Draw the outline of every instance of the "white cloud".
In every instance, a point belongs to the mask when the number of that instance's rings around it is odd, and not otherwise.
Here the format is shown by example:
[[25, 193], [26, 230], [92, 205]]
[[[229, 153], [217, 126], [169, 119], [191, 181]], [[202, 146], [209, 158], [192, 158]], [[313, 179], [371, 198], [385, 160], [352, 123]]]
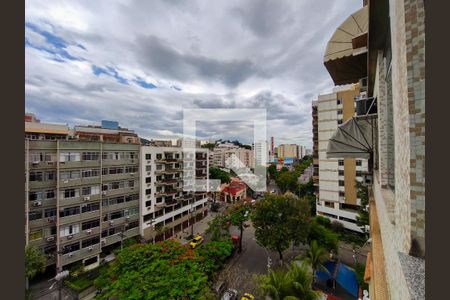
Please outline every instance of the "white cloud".
[[[37, 32], [26, 28], [26, 39], [37, 48], [27, 47], [25, 52], [26, 68], [26, 109], [35, 112], [42, 121], [78, 123], [82, 120], [96, 123], [103, 119], [114, 119], [147, 138], [174, 137], [182, 133], [181, 111], [185, 107], [248, 107], [264, 105], [269, 113], [268, 137], [273, 136], [279, 141], [311, 145], [311, 100], [321, 92], [331, 90], [332, 82], [322, 62], [327, 40], [342, 21], [362, 5], [357, 1], [338, 0], [330, 2], [309, 0], [275, 1], [208, 1], [41, 1], [26, 1], [26, 22], [63, 39], [67, 43], [66, 52], [83, 60], [76, 61], [51, 54], [56, 48]], [[124, 85], [112, 76], [93, 74], [92, 65], [103, 68], [112, 67], [130, 84]], [[138, 77], [159, 87], [155, 89], [144, 89], [131, 81]], [[183, 89], [178, 92], [173, 86]]]

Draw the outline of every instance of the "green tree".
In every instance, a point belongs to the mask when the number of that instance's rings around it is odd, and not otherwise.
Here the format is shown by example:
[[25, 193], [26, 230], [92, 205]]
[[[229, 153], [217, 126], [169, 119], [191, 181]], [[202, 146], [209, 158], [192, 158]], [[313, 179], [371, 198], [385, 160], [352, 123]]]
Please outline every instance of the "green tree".
[[248, 221], [249, 219], [250, 208], [246, 205], [240, 204], [239, 204], [232, 206], [228, 211], [228, 215], [229, 219], [231, 222], [231, 224], [238, 227], [240, 231], [239, 242], [239, 250], [237, 251], [241, 252], [242, 250], [242, 243], [244, 227], [244, 222]]
[[310, 272], [308, 267], [306, 263], [299, 264], [295, 260], [289, 267], [288, 274], [292, 281], [292, 285], [294, 290], [295, 295], [297, 299], [308, 300], [315, 300], [319, 299], [320, 295], [318, 292], [313, 290], [312, 287], [314, 279]]
[[287, 172], [282, 172], [277, 176], [276, 183], [277, 185], [280, 189], [283, 194], [287, 191], [295, 192], [298, 188], [298, 176], [293, 172], [285, 171]]
[[229, 236], [229, 226], [227, 223], [228, 219], [229, 218], [223, 215], [218, 215], [212, 220], [208, 222], [209, 227], [207, 228], [206, 232], [207, 234], [211, 234], [211, 241], [217, 241], [222, 240], [227, 237]]
[[334, 250], [332, 251], [337, 254], [339, 238], [339, 235], [326, 227], [320, 224], [314, 219], [311, 223], [308, 239], [310, 243], [315, 239], [319, 245], [323, 247], [328, 251]]
[[357, 193], [357, 197], [361, 199], [361, 204], [356, 219], [356, 223], [367, 236], [367, 230], [366, 226], [369, 225], [370, 220], [369, 219], [369, 212], [367, 208], [367, 207], [369, 203], [369, 198], [368, 187], [357, 181], [356, 184]]
[[267, 167], [267, 172], [269, 175], [270, 179], [271, 179], [275, 180], [278, 172], [277, 171], [275, 164], [270, 164], [268, 168]]
[[115, 260], [106, 266], [94, 283], [103, 292], [97, 297], [101, 299], [119, 298], [123, 299], [205, 299], [208, 292], [208, 277], [205, 271], [202, 257], [192, 250], [175, 241], [167, 241], [151, 244], [136, 244], [128, 247], [119, 252]]
[[308, 232], [309, 212], [309, 208], [307, 203], [300, 203], [306, 200], [300, 199], [291, 193], [287, 193], [283, 195], [266, 194], [264, 198], [256, 204], [254, 212], [252, 216], [253, 225], [255, 226], [255, 236], [258, 243], [269, 250], [276, 251], [279, 255], [281, 264], [283, 257], [283, 252], [290, 246], [291, 242], [297, 242], [303, 239], [302, 236], [306, 237]]
[[28, 245], [25, 248], [25, 266], [26, 286], [27, 290], [28, 288], [28, 280], [34, 278], [37, 274], [45, 271], [46, 263], [46, 257], [36, 246]]
[[317, 270], [326, 271], [327, 271], [323, 264], [327, 259], [328, 254], [326, 250], [321, 246], [318, 244], [316, 240], [313, 240], [310, 245], [308, 251], [306, 252], [305, 261], [309, 263], [311, 266], [312, 270], [313, 282], [315, 281], [315, 275]]
[[203, 270], [210, 276], [212, 275], [221, 268], [227, 258], [231, 256], [233, 247], [232, 243], [230, 239], [215, 241], [211, 241], [196, 249], [195, 250], [200, 257], [200, 260], [203, 266]]
[[287, 270], [275, 271], [271, 271], [266, 275], [259, 276], [259, 287], [263, 295], [269, 297], [274, 300], [289, 300], [293, 299], [304, 300], [314, 300], [319, 299], [319, 293], [313, 290], [312, 289], [312, 277], [308, 268], [307, 264], [304, 263], [300, 265], [295, 260], [288, 268]]
[[222, 184], [224, 183], [228, 183], [231, 181], [231, 177], [230, 173], [228, 173], [218, 168], [214, 167], [210, 167], [209, 171], [210, 175], [210, 179], [216, 179], [220, 180]]
[[207, 143], [203, 145], [202, 144], [201, 148], [206, 148], [210, 150], [213, 150], [215, 148], [216, 144], [214, 143]]

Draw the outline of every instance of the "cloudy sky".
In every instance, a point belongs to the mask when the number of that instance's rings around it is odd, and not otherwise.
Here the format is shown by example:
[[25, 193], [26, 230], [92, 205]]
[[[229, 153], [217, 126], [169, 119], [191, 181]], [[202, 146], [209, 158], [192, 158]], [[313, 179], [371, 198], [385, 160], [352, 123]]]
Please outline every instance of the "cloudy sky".
[[[320, 93], [332, 90], [332, 82], [322, 62], [326, 44], [336, 28], [352, 13], [362, 6], [361, 0], [316, 0], [268, 1], [264, 0], [182, 1], [175, 0], [157, 1], [66, 1], [26, 1], [25, 48], [26, 76], [25, 81], [26, 111], [35, 113], [42, 122], [77, 124], [98, 124], [102, 119], [115, 120], [146, 138], [178, 138], [182, 133], [183, 108], [267, 108], [267, 137], [274, 136], [277, 143], [295, 143], [311, 147], [311, 100]], [[236, 138], [245, 142], [249, 141], [249, 124], [245, 122], [199, 122], [197, 134], [203, 138]]]

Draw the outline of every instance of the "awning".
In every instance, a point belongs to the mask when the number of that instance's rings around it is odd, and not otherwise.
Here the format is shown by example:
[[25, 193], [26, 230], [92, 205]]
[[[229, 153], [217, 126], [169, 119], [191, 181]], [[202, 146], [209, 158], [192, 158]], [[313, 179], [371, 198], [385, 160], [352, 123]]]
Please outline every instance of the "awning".
[[327, 158], [354, 158], [369, 159], [373, 150], [374, 128], [374, 119], [367, 116], [362, 117], [354, 117], [340, 126], [329, 140], [327, 148]]
[[368, 6], [366, 5], [348, 17], [336, 30], [328, 42], [324, 56], [323, 62], [333, 80], [335, 85], [340, 85], [358, 82], [359, 79], [367, 76], [367, 49], [368, 15]]

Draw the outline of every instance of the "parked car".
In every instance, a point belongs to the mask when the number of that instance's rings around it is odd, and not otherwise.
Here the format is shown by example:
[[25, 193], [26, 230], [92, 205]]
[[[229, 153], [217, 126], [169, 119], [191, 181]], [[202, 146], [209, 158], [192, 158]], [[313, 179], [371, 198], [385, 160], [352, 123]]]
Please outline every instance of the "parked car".
[[248, 293], [244, 293], [244, 294], [241, 298], [241, 300], [253, 300], [255, 299], [254, 296]]
[[237, 290], [233, 289], [227, 289], [224, 293], [221, 298], [221, 300], [237, 300], [237, 294], [238, 294]]
[[198, 235], [199, 236], [194, 237], [192, 241], [189, 243], [191, 244], [189, 244], [192, 249], [196, 248], [198, 246], [202, 243], [203, 243], [204, 239], [202, 236]]

